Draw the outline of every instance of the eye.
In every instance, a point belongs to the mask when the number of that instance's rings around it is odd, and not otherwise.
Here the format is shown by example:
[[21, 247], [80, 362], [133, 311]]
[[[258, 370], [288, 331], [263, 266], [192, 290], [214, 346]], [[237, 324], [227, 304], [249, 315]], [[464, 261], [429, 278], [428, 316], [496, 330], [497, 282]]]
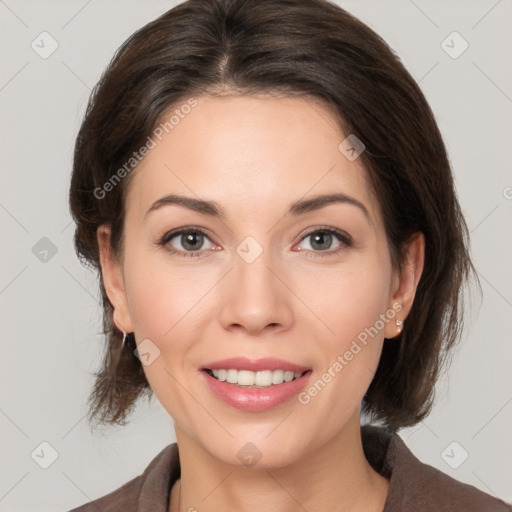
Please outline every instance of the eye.
[[[346, 233], [337, 229], [327, 227], [323, 228], [318, 228], [306, 234], [301, 240], [301, 242], [309, 238], [311, 239], [310, 248], [306, 247], [307, 251], [314, 251], [307, 255], [310, 257], [321, 257], [336, 254], [349, 247], [352, 245], [352, 238]], [[331, 249], [333, 243], [337, 238], [339, 242], [338, 247]], [[302, 250], [300, 246], [298, 250]]]
[[[189, 227], [183, 228], [165, 234], [159, 243], [159, 245], [165, 246], [170, 253], [185, 257], [198, 257], [202, 256], [202, 252], [208, 249], [208, 247], [204, 248], [205, 242], [209, 239], [205, 232], [198, 228]], [[178, 245], [178, 250], [172, 247], [173, 243]]]
[[[157, 244], [163, 246], [171, 253], [181, 257], [201, 257], [208, 249], [212, 250], [216, 250], [214, 245], [206, 234], [202, 229], [191, 226], [190, 227], [182, 228], [166, 233]], [[301, 242], [311, 237], [310, 248], [306, 247], [307, 250], [305, 254], [309, 257], [321, 257], [336, 254], [352, 245], [352, 240], [349, 234], [337, 229], [328, 227], [316, 228], [305, 235], [301, 238]], [[331, 249], [333, 242], [338, 241], [338, 247]], [[205, 247], [206, 241], [210, 241], [213, 247]], [[176, 245], [181, 246], [176, 249]], [[299, 247], [299, 251], [303, 249]]]

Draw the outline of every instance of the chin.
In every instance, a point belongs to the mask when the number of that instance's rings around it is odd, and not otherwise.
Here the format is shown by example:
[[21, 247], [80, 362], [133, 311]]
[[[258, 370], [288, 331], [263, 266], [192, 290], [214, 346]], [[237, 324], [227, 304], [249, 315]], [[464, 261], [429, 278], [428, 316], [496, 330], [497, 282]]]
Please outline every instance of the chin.
[[311, 440], [300, 439], [289, 436], [285, 430], [279, 435], [273, 433], [269, 435], [272, 429], [265, 429], [265, 433], [256, 434], [253, 429], [247, 428], [244, 433], [230, 431], [234, 437], [226, 435], [222, 441], [210, 438], [203, 440], [202, 447], [212, 456], [224, 464], [239, 467], [245, 467], [249, 469], [266, 469], [286, 467], [296, 462], [305, 455], [306, 451], [312, 448]]

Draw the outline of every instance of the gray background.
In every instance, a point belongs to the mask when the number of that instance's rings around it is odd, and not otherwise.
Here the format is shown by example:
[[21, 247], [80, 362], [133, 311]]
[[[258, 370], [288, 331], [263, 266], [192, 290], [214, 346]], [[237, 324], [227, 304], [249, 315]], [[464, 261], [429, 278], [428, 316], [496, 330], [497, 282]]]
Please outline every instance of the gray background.
[[[172, 420], [156, 400], [141, 404], [128, 427], [104, 430], [92, 436], [85, 420], [87, 396], [101, 357], [100, 313], [96, 275], [81, 267], [72, 248], [73, 225], [68, 211], [67, 198], [73, 144], [90, 90], [119, 45], [135, 30], [176, 4], [169, 1], [44, 1], [0, 0], [0, 100], [1, 160], [0, 217], [3, 245], [0, 275], [0, 305], [2, 329], [0, 419], [0, 511], [66, 510], [108, 493], [139, 474], [164, 446], [175, 441]], [[481, 308], [475, 300], [467, 335], [446, 375], [439, 384], [436, 406], [426, 421], [400, 434], [419, 458], [458, 479], [512, 502], [512, 386], [510, 377], [512, 308], [511, 230], [512, 188], [511, 162], [512, 58], [511, 24], [512, 6], [511, 0], [449, 1], [363, 1], [338, 2], [377, 31], [396, 50], [425, 93], [435, 113], [449, 149], [461, 202], [471, 231], [473, 256], [484, 287]], [[49, 36], [38, 36], [46, 30], [59, 45], [55, 52], [44, 60], [39, 54], [52, 48]], [[470, 46], [459, 56], [464, 41], [451, 33], [456, 30]], [[52, 448], [59, 457], [45, 470], [39, 465], [51, 462]]]

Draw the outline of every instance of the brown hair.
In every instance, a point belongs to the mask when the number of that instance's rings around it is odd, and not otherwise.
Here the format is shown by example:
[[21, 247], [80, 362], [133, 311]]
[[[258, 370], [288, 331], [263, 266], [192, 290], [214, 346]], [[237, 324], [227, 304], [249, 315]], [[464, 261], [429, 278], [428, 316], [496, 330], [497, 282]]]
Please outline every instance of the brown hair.
[[344, 134], [355, 134], [367, 146], [361, 157], [382, 211], [392, 260], [399, 269], [405, 258], [404, 245], [418, 230], [425, 234], [425, 264], [414, 302], [400, 337], [385, 341], [379, 366], [363, 401], [365, 412], [392, 429], [416, 424], [430, 412], [434, 386], [446, 355], [460, 337], [463, 325], [462, 286], [471, 274], [477, 279], [469, 256], [467, 228], [458, 203], [446, 150], [431, 110], [421, 90], [386, 43], [368, 27], [336, 5], [323, 0], [187, 0], [137, 31], [121, 46], [92, 93], [76, 142], [70, 192], [70, 208], [76, 224], [75, 248], [82, 261], [98, 270], [104, 310], [105, 358], [89, 398], [89, 421], [97, 417], [102, 424], [123, 424], [141, 394], [153, 395], [139, 359], [134, 355], [135, 341], [131, 334], [124, 349], [120, 349], [122, 336], [112, 321], [113, 308], [105, 292], [100, 266], [96, 230], [103, 223], [111, 225], [113, 253], [121, 258], [123, 246], [124, 197], [134, 170], [108, 190], [108, 198], [97, 197], [102, 188], [144, 143], [166, 111], [194, 95], [224, 90], [245, 94], [272, 92], [321, 99], [339, 119]]

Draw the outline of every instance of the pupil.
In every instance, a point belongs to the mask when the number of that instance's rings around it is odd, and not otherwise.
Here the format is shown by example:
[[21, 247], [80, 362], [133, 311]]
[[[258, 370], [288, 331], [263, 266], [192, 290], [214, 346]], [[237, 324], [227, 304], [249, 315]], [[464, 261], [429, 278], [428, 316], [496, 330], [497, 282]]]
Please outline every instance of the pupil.
[[[325, 247], [320, 247], [321, 250], [322, 249], [328, 249], [330, 245], [332, 239], [332, 235], [328, 233], [323, 233], [325, 234], [317, 234], [313, 236], [313, 241], [312, 246], [317, 243], [317, 239], [323, 240], [324, 244], [327, 239], [327, 243]], [[320, 242], [320, 246], [322, 245], [322, 242]]]
[[191, 249], [196, 249], [202, 245], [200, 241], [198, 244], [196, 239], [194, 243], [194, 239], [203, 236], [198, 233], [191, 233], [186, 235], [181, 239], [183, 240], [184, 239], [183, 247]]

